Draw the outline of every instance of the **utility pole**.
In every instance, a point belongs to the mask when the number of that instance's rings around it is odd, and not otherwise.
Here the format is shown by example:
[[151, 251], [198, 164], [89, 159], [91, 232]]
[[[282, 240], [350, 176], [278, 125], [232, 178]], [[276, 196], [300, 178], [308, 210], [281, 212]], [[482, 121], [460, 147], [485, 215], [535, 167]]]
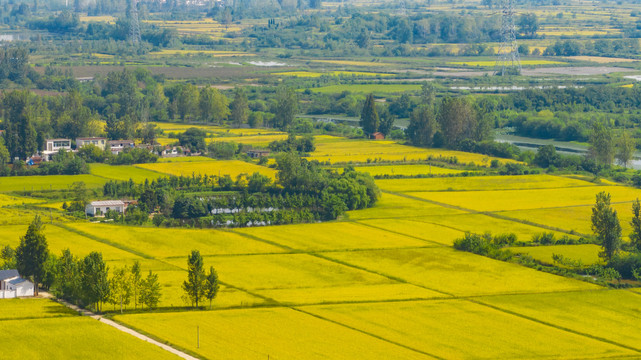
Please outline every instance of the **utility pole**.
[[501, 42], [498, 53], [498, 57], [494, 74], [503, 76], [507, 74], [515, 74], [520, 75], [522, 69], [516, 39], [515, 17], [514, 0], [501, 0]]

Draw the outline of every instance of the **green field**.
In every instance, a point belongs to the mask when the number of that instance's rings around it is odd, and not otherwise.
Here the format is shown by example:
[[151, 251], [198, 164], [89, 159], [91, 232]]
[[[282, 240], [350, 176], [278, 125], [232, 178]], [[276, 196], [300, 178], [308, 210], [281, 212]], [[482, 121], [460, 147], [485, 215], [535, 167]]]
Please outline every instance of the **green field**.
[[379, 166], [359, 166], [355, 167], [356, 171], [368, 173], [372, 176], [381, 176], [385, 175], [396, 176], [405, 176], [428, 175], [439, 175], [458, 174], [464, 171], [461, 170], [444, 168], [435, 166], [425, 165], [383, 165]]
[[97, 164], [90, 164], [90, 173], [93, 175], [112, 180], [127, 181], [130, 179], [138, 183], [143, 182], [147, 179], [152, 180], [163, 176], [163, 174], [156, 172], [143, 169], [134, 166], [126, 165], [113, 166], [106, 164]]
[[5, 336], [0, 342], [4, 349], [11, 348], [11, 355], [6, 358], [19, 359], [153, 359], [179, 359], [168, 352], [122, 332], [89, 317], [81, 317], [74, 312], [59, 304], [47, 299], [2, 299], [0, 303], [0, 332], [11, 337]]
[[48, 176], [22, 176], [0, 177], [0, 192], [12, 192], [33, 191], [69, 189], [73, 182], [84, 182], [88, 188], [101, 188], [107, 179], [92, 175], [50, 175]]
[[[553, 254], [558, 254], [575, 261], [580, 260], [585, 267], [596, 263], [602, 264], [603, 260], [598, 255], [602, 249], [600, 246], [592, 244], [586, 244], [584, 245], [559, 245], [547, 246], [525, 247], [519, 247], [511, 248], [511, 251], [515, 253], [522, 253], [530, 255], [535, 259], [544, 263], [554, 265]], [[555, 265], [562, 266], [557, 264]]]

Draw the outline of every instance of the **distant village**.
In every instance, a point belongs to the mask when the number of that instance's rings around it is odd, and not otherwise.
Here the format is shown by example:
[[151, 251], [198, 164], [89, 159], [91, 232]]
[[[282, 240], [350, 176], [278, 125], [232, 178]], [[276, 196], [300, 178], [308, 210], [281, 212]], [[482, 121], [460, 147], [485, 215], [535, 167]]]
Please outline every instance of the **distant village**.
[[198, 152], [194, 153], [188, 148], [181, 146], [161, 146], [158, 144], [142, 144], [136, 145], [134, 140], [109, 140], [103, 137], [86, 137], [84, 138], [77, 138], [75, 142], [75, 150], [73, 147], [72, 140], [59, 138], [57, 139], [46, 139], [45, 142], [44, 150], [30, 157], [26, 160], [26, 164], [31, 166], [44, 162], [52, 161], [54, 156], [61, 151], [65, 151], [76, 152], [86, 146], [92, 145], [103, 151], [108, 150], [115, 156], [126, 150], [135, 148], [148, 150], [151, 153], [164, 157], [197, 156], [202, 154]]

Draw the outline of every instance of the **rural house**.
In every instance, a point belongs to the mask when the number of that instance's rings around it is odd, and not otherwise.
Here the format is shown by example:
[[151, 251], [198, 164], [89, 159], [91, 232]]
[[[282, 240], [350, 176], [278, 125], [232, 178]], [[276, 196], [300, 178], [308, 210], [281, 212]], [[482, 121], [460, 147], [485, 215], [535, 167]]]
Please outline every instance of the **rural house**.
[[113, 140], [108, 142], [109, 147], [113, 155], [117, 155], [122, 151], [127, 148], [134, 148], [136, 143], [132, 140]]
[[81, 149], [83, 147], [87, 145], [93, 145], [101, 149], [101, 150], [105, 150], [107, 145], [107, 140], [106, 138], [98, 137], [89, 137], [85, 138], [78, 138], [76, 139], [76, 143], [77, 149]]
[[48, 161], [52, 160], [53, 155], [57, 154], [60, 150], [71, 151], [71, 139], [46, 139], [45, 142], [45, 148], [42, 152], [42, 157], [44, 161]]
[[106, 201], [94, 201], [90, 203], [86, 206], [85, 211], [87, 215], [96, 216], [104, 216], [108, 211], [112, 210], [116, 211], [120, 213], [124, 213], [126, 209], [126, 203], [120, 200], [108, 200]]
[[379, 132], [376, 132], [371, 135], [371, 139], [377, 140], [381, 140], [385, 139], [385, 135], [383, 133]]
[[265, 157], [269, 156], [270, 152], [267, 150], [249, 150], [248, 149], [247, 154], [250, 158], [256, 158]]
[[12, 298], [30, 296], [34, 296], [34, 284], [27, 280], [21, 278], [17, 270], [14, 269], [10, 270], [0, 270], [0, 299]]

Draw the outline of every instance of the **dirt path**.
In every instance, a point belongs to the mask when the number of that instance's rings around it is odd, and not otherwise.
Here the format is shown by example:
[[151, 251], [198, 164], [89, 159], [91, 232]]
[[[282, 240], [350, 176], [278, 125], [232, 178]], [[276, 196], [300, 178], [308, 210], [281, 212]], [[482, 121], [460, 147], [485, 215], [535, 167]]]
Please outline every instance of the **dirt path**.
[[60, 303], [84, 316], [88, 316], [127, 334], [131, 335], [137, 338], [159, 347], [183, 359], [190, 360], [198, 360], [198, 359], [183, 352], [161, 343], [125, 326], [119, 324], [111, 320], [107, 319], [88, 310], [80, 308], [63, 300], [55, 299], [49, 294], [44, 292], [40, 292], [39, 296], [43, 297], [50, 298]]

